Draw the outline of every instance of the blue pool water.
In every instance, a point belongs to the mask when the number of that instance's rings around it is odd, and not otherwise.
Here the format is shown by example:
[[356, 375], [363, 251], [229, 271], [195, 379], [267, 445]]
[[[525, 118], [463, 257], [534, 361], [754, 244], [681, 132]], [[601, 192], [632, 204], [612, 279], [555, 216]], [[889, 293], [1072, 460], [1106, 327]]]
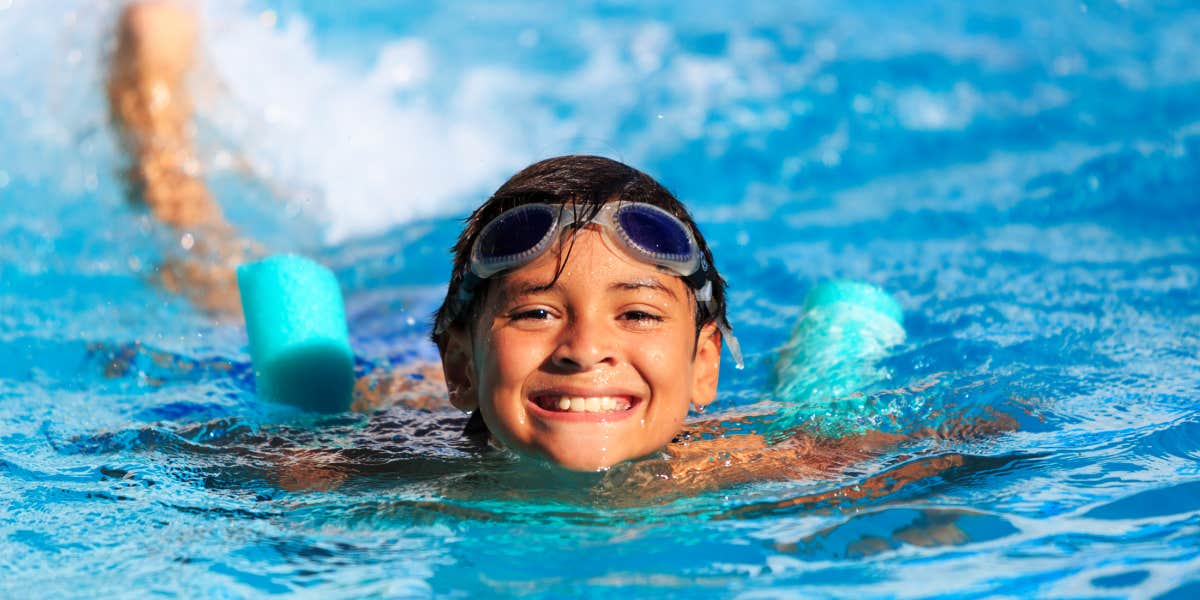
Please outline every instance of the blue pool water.
[[[870, 390], [911, 431], [933, 412], [1011, 417], [1018, 429], [990, 435], [917, 439], [828, 478], [756, 483], [687, 496], [609, 478], [567, 483], [474, 448], [449, 428], [458, 417], [405, 409], [317, 418], [255, 401], [242, 329], [212, 321], [153, 284], [153, 271], [176, 242], [123, 201], [118, 154], [102, 103], [102, 63], [116, 6], [102, 3], [0, 0], [0, 593], [7, 597], [178, 594], [236, 598], [291, 592], [323, 597], [523, 595], [789, 597], [979, 596], [1194, 597], [1200, 594], [1200, 38], [1200, 12], [1190, 2], [1024, 2], [1002, 8], [955, 2], [769, 3], [727, 7], [661, 2], [408, 4], [217, 0], [203, 14], [205, 67], [197, 75], [198, 134], [206, 176], [238, 226], [274, 249], [309, 252], [334, 268], [345, 288], [354, 342], [364, 369], [435, 357], [424, 335], [448, 273], [447, 250], [461, 216], [519, 167], [544, 156], [579, 151], [618, 157], [655, 175], [693, 207], [731, 286], [731, 316], [748, 357], [745, 371], [725, 369], [715, 415], [771, 405], [771, 364], [812, 284], [834, 276], [866, 280], [892, 291], [906, 310], [907, 341], [884, 362], [893, 379]], [[279, 461], [298, 448], [338, 454], [330, 469], [355, 471], [334, 489], [292, 491]]]

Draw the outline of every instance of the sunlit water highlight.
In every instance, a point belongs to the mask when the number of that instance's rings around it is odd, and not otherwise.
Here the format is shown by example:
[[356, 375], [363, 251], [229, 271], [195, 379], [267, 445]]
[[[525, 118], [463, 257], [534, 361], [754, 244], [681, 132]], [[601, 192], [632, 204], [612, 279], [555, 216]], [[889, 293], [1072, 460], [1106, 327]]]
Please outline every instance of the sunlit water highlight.
[[[869, 391], [911, 431], [948, 412], [970, 419], [993, 410], [1018, 421], [1014, 432], [964, 439], [913, 441], [828, 479], [768, 482], [688, 495], [600, 480], [529, 470], [454, 434], [462, 417], [409, 410], [315, 418], [254, 400], [242, 330], [214, 323], [148, 282], [170, 238], [125, 204], [101, 93], [103, 58], [115, 5], [0, 0], [0, 563], [0, 589], [8, 596], [89, 596], [160, 591], [226, 597], [290, 591], [324, 596], [525, 594], [801, 596], [1029, 595], [1194, 597], [1200, 590], [1200, 226], [1200, 13], [1187, 4], [1036, 2], [991, 10], [961, 3], [866, 3], [850, 8], [791, 2], [701, 9], [685, 3], [591, 4], [584, 10], [521, 3], [357, 8], [318, 2], [211, 2], [204, 15], [206, 67], [196, 78], [206, 175], [234, 220], [274, 249], [312, 252], [339, 272], [362, 368], [435, 358], [425, 335], [448, 270], [446, 250], [462, 215], [516, 168], [547, 155], [581, 150], [621, 158], [657, 176], [695, 209], [732, 289], [732, 317], [748, 356], [746, 371], [726, 370], [714, 415], [729, 414], [771, 399], [771, 366], [811, 285], [830, 276], [868, 280], [893, 292], [906, 310], [907, 341], [884, 362], [893, 379]], [[353, 472], [333, 489], [291, 491], [284, 449], [338, 449], [334, 472]]]

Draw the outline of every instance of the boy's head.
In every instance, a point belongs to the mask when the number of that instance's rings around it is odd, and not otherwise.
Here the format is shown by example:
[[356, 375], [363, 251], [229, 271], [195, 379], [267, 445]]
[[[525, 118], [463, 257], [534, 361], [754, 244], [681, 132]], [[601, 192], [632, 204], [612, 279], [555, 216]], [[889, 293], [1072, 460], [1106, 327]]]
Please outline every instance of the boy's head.
[[649, 454], [665, 446], [681, 429], [690, 404], [704, 406], [715, 398], [723, 331], [727, 332], [723, 280], [716, 272], [709, 249], [684, 206], [650, 176], [618, 162], [593, 156], [567, 156], [540, 161], [516, 174], [471, 215], [454, 249], [454, 268], [445, 301], [436, 314], [434, 337], [440, 351], [452, 402], [463, 410], [477, 410], [498, 442], [523, 452], [543, 456], [570, 469], [596, 469]]

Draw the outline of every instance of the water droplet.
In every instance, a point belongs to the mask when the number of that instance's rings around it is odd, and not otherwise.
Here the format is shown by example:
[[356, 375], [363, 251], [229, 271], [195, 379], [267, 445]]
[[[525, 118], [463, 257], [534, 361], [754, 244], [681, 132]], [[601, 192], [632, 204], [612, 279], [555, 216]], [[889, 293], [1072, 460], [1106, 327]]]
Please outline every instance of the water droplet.
[[190, 250], [193, 248], [195, 241], [193, 235], [190, 233], [185, 233], [180, 240], [180, 246], [185, 250]]
[[171, 95], [170, 90], [164, 82], [156, 82], [151, 86], [150, 101], [150, 105], [153, 110], [160, 110], [167, 106], [171, 100]]

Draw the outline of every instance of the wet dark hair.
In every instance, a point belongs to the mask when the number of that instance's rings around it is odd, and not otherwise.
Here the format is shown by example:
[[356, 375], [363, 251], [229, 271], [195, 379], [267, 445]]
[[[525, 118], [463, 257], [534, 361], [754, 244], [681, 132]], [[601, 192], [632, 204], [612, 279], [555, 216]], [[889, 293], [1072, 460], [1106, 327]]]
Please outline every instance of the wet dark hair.
[[705, 260], [711, 268], [712, 302], [698, 304], [696, 316], [697, 333], [705, 324], [716, 323], [727, 328], [724, 281], [717, 272], [708, 246], [687, 209], [664, 187], [645, 173], [617, 161], [597, 156], [569, 155], [538, 161], [515, 174], [465, 220], [466, 224], [453, 248], [454, 260], [452, 273], [444, 301], [435, 314], [433, 340], [442, 350], [449, 330], [463, 325], [476, 314], [488, 288], [489, 279], [479, 279], [470, 274], [470, 252], [482, 229], [500, 214], [515, 207], [531, 203], [574, 204], [582, 222], [593, 217], [609, 202], [639, 202], [662, 208], [679, 219], [690, 229]]

